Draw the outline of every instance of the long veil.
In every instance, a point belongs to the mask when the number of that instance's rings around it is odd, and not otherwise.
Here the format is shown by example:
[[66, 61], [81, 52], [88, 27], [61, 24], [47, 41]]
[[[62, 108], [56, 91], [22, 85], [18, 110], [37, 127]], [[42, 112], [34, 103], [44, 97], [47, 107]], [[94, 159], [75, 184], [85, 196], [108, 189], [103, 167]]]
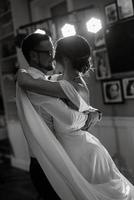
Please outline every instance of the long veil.
[[[107, 188], [105, 184], [93, 185], [88, 182], [84, 178], [77, 169], [67, 154], [62, 146], [50, 130], [46, 124], [41, 118], [35, 110], [27, 96], [26, 92], [24, 90], [17, 86], [17, 91], [16, 95], [17, 103], [17, 107], [19, 116], [23, 130], [28, 143], [41, 166], [44, 172], [45, 173], [54, 189], [62, 200], [111, 200], [115, 199], [120, 200], [126, 200], [127, 198], [126, 196], [119, 198], [120, 194], [118, 197], [111, 198], [108, 194]], [[112, 187], [107, 186], [109, 189]], [[110, 189], [110, 194], [112, 191]]]

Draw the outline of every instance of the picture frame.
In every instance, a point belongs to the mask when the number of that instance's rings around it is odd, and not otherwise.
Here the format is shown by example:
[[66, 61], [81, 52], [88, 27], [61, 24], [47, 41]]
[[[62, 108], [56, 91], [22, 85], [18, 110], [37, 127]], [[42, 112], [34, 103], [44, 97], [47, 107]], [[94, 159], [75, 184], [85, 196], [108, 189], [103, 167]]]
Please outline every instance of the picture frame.
[[107, 104], [123, 103], [124, 101], [123, 94], [122, 85], [120, 80], [114, 80], [112, 81], [104, 81], [102, 84], [103, 95], [104, 103]]
[[122, 19], [133, 16], [134, 14], [133, 0], [117, 0], [117, 4], [118, 10], [119, 19]]
[[106, 23], [108, 25], [112, 24], [116, 22], [117, 22], [118, 18], [117, 10], [117, 6], [116, 3], [112, 3], [105, 6], [105, 8]]
[[99, 32], [95, 34], [95, 37], [94, 42], [95, 48], [99, 48], [103, 46], [103, 48], [106, 44], [104, 31], [99, 31]]
[[102, 49], [94, 50], [93, 53], [93, 61], [95, 70], [96, 78], [97, 80], [101, 80], [108, 79], [111, 77], [111, 73], [109, 61], [107, 49], [105, 48], [100, 48]]
[[123, 84], [123, 88], [124, 98], [127, 99], [134, 99], [134, 77], [130, 77], [132, 78], [125, 78], [122, 80]]

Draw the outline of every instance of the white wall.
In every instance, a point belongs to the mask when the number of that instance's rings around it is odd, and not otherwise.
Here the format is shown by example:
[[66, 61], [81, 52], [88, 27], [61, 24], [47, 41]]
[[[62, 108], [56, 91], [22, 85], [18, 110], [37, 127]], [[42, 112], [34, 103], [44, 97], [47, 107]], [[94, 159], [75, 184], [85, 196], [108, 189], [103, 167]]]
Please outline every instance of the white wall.
[[[94, 134], [93, 135], [97, 136], [109, 152], [112, 157], [115, 153], [120, 153], [122, 156], [127, 165], [128, 169], [134, 173], [134, 161], [133, 157], [134, 147], [134, 116], [133, 118], [129, 117], [103, 117], [102, 121], [97, 125], [90, 131]], [[119, 145], [117, 142], [117, 137], [119, 141]]]
[[[29, 161], [29, 156], [27, 144], [23, 134], [23, 132], [18, 118], [16, 118], [12, 117], [7, 123], [8, 135], [9, 138], [12, 146], [13, 152], [12, 158], [11, 159], [12, 165], [20, 168], [27, 169], [28, 169]], [[15, 35], [16, 33], [16, 29], [20, 26], [30, 22], [29, 17], [29, 11], [28, 7], [27, 0], [11, 0], [11, 6], [12, 14], [14, 29]], [[25, 64], [25, 63], [21, 54], [18, 50], [17, 52], [18, 58], [19, 63], [24, 66]]]
[[25, 24], [30, 22], [29, 18], [29, 14], [28, 1], [26, 0], [10, 0], [11, 2], [11, 6], [13, 21], [15, 31], [19, 26], [25, 25]]
[[55, 5], [56, 5], [61, 2], [63, 1], [61, 0], [43, 0], [45, 1], [39, 0], [34, 0], [36, 1], [32, 1], [31, 4], [32, 22], [33, 21], [37, 21], [41, 19], [45, 19], [46, 18], [51, 17], [50, 8]]

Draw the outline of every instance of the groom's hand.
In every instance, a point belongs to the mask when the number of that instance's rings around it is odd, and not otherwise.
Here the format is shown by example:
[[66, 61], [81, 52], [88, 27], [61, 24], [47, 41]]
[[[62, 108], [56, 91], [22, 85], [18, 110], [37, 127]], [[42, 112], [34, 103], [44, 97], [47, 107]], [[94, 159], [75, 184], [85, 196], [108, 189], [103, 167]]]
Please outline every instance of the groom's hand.
[[100, 121], [102, 117], [102, 113], [97, 109], [96, 109], [92, 111], [86, 111], [86, 114], [88, 114], [88, 117], [86, 122], [83, 128], [81, 129], [87, 131], [91, 128], [90, 127], [95, 125], [98, 121]]

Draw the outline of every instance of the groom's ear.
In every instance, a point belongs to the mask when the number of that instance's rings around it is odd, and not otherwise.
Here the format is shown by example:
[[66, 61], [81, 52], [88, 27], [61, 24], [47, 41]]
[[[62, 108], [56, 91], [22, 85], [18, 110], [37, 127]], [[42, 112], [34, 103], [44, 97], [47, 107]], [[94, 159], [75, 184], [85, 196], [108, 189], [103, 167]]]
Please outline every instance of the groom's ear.
[[37, 61], [38, 57], [37, 53], [36, 52], [31, 50], [29, 54], [30, 60], [33, 61]]
[[65, 64], [69, 64], [70, 63], [70, 59], [69, 58], [65, 56], [64, 58], [63, 56], [63, 63]]

